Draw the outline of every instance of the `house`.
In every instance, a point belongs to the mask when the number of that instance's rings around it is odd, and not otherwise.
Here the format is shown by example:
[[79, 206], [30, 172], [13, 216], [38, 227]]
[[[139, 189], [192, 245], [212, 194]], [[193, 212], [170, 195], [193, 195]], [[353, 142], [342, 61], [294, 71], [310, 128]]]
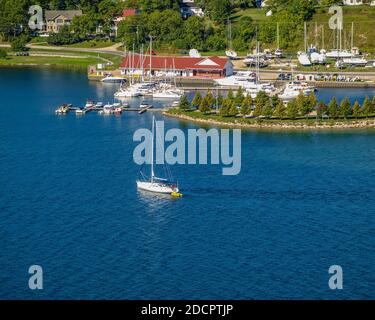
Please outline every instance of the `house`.
[[45, 19], [46, 21], [45, 26], [45, 30], [43, 31], [57, 33], [62, 27], [70, 25], [74, 17], [83, 15], [81, 10], [46, 10], [45, 13]]
[[343, 4], [349, 6], [363, 5], [363, 3], [364, 5], [363, 0], [343, 0]]
[[131, 55], [130, 53], [123, 61], [120, 67], [122, 75], [127, 75], [132, 74], [141, 75], [142, 71], [146, 76], [150, 74], [150, 69], [152, 75], [158, 77], [169, 76], [186, 77], [209, 78], [219, 78], [232, 75], [233, 73], [233, 65], [229, 58], [211, 57], [206, 57], [198, 58], [175, 56], [142, 56], [137, 54]]
[[[116, 36], [117, 38], [118, 27], [119, 23], [129, 17], [139, 14], [139, 11], [136, 9], [127, 8], [122, 11], [121, 15], [117, 16], [113, 19], [113, 23], [114, 23], [112, 30], [112, 35]], [[100, 25], [100, 28], [97, 28], [97, 33], [101, 33], [102, 32], [102, 28]]]
[[190, 16], [196, 16], [203, 17], [204, 15], [204, 13], [202, 9], [195, 4], [194, 0], [181, 0], [180, 5], [180, 11], [183, 18], [187, 18]]

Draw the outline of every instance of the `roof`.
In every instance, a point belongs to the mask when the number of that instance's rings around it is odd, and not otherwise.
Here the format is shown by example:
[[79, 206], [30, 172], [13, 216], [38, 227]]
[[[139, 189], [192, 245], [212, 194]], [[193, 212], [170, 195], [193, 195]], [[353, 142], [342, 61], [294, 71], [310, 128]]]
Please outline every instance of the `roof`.
[[57, 17], [62, 15], [63, 16], [67, 18], [68, 20], [72, 20], [75, 16], [81, 16], [82, 14], [82, 10], [46, 10], [45, 13], [45, 18], [47, 21], [56, 19]]
[[122, 13], [122, 17], [126, 17], [133, 16], [137, 14], [137, 10], [135, 9], [124, 9]]
[[[224, 70], [229, 58], [211, 57], [204, 57], [198, 58], [175, 56], [151, 56], [152, 69], [155, 70], [174, 69], [179, 70]], [[142, 60], [140, 55], [136, 54], [134, 57], [130, 55], [125, 58], [124, 59], [121, 65], [121, 68], [130, 68], [133, 64], [133, 60], [135, 68], [140, 68], [142, 65]], [[143, 56], [143, 69], [150, 69], [150, 56]]]

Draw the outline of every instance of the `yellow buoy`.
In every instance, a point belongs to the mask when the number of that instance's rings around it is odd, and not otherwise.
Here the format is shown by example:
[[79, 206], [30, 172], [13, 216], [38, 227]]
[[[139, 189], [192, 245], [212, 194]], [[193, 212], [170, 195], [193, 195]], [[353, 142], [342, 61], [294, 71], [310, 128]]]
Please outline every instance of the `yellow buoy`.
[[183, 195], [181, 193], [177, 192], [172, 192], [171, 195], [173, 197], [182, 197]]

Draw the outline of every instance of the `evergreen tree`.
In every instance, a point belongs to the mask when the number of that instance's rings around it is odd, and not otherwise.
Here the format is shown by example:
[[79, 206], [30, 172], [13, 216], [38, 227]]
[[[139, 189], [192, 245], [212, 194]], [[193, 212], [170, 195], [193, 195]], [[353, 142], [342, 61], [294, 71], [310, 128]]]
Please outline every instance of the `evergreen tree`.
[[228, 109], [229, 116], [232, 116], [233, 117], [237, 115], [238, 113], [238, 109], [235, 103], [233, 102], [235, 101], [231, 101], [229, 105], [229, 111]]
[[215, 99], [212, 93], [210, 92], [212, 91], [208, 91], [205, 98], [207, 99], [207, 102], [210, 108], [212, 108], [213, 107], [215, 103]]
[[351, 109], [351, 104], [348, 97], [344, 98], [346, 99], [343, 99], [340, 105], [340, 116], [344, 117], [346, 120], [349, 115], [350, 115], [352, 110]]
[[228, 98], [229, 100], [234, 101], [234, 95], [232, 90], [231, 88], [228, 92], [227, 96], [227, 100]]
[[190, 103], [186, 95], [184, 95], [180, 98], [179, 107], [180, 109], [184, 111], [189, 110], [190, 108]]
[[328, 106], [328, 114], [330, 117], [331, 118], [335, 119], [337, 118], [339, 114], [338, 105], [336, 98], [337, 97], [333, 97], [329, 103]]
[[322, 118], [323, 116], [327, 114], [327, 109], [328, 111], [327, 105], [322, 101], [320, 101], [317, 110], [317, 116], [318, 118]]
[[295, 119], [298, 115], [298, 108], [297, 104], [295, 100], [291, 100], [293, 101], [288, 102], [286, 109], [287, 116], [292, 119]]
[[197, 91], [194, 97], [192, 102], [192, 106], [195, 108], [197, 108], [201, 105], [202, 99], [202, 97], [199, 91]]
[[245, 98], [244, 95], [242, 87], [239, 87], [238, 91], [237, 91], [235, 99], [235, 103], [238, 105], [241, 105]]
[[375, 112], [375, 97], [374, 95], [371, 102], [370, 113], [370, 114], [374, 114]]
[[296, 99], [295, 103], [299, 113], [303, 116], [306, 116], [309, 112], [310, 108], [308, 100], [302, 92], [301, 92]]
[[361, 113], [361, 107], [358, 101], [355, 101], [353, 108], [353, 116], [355, 116], [357, 118]]
[[367, 118], [370, 113], [371, 107], [371, 103], [368, 97], [366, 95], [366, 97], [363, 103], [361, 113], [362, 111], [362, 114], [366, 116]]
[[268, 118], [272, 117], [274, 111], [270, 100], [268, 100], [264, 106], [262, 110], [262, 114], [263, 116]]
[[252, 99], [250, 95], [249, 95], [244, 98], [241, 105], [241, 114], [244, 116], [250, 114], [252, 105], [253, 103]]
[[222, 106], [224, 98], [223, 97], [221, 93], [219, 93], [217, 97], [217, 103], [219, 107]]
[[199, 108], [200, 112], [205, 114], [209, 112], [210, 112], [211, 108], [210, 107], [209, 100], [206, 95], [202, 100]]
[[275, 118], [282, 119], [285, 115], [285, 113], [286, 109], [284, 104], [283, 101], [279, 101], [279, 103], [277, 104], [273, 114]]

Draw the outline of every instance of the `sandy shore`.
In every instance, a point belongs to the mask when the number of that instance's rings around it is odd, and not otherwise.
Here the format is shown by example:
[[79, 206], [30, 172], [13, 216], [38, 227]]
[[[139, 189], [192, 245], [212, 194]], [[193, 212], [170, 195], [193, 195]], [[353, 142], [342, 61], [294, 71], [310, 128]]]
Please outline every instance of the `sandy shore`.
[[248, 129], [263, 129], [286, 130], [329, 130], [333, 129], [338, 130], [357, 129], [370, 128], [375, 128], [375, 119], [357, 120], [351, 120], [347, 122], [339, 122], [341, 121], [326, 123], [317, 122], [310, 125], [308, 125], [305, 123], [296, 121], [292, 123], [288, 122], [283, 123], [285, 124], [265, 122], [257, 123], [242, 123], [238, 121], [234, 120], [231, 122], [224, 122], [215, 120], [210, 118], [206, 119], [197, 118], [179, 114], [174, 114], [167, 112], [163, 112], [163, 115], [170, 117], [187, 121], [209, 125], [215, 125], [227, 127], [232, 127]]

